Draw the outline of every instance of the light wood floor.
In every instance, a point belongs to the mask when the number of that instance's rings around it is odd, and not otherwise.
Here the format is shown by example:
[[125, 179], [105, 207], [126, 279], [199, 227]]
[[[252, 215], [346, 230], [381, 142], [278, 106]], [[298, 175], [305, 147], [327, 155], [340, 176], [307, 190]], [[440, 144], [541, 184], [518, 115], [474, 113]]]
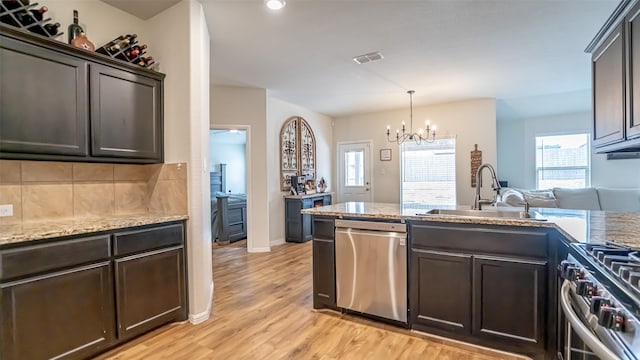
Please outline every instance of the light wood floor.
[[382, 325], [358, 317], [330, 312], [317, 312], [312, 310], [311, 242], [300, 244], [286, 244], [273, 247], [271, 253], [250, 254], [246, 253], [246, 245], [244, 241], [229, 245], [213, 247], [213, 274], [215, 286], [212, 316], [205, 322], [195, 326], [188, 323], [174, 324], [163, 327], [102, 355], [99, 359], [292, 359], [439, 359], [460, 360], [522, 359], [509, 355], [426, 337], [387, 325]]

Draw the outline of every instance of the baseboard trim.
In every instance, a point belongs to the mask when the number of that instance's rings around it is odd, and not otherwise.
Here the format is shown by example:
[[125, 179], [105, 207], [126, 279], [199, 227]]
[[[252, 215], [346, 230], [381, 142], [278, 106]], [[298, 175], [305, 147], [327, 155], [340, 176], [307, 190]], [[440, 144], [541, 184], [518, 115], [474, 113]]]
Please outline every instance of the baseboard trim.
[[278, 239], [271, 241], [270, 242], [270, 246], [275, 246], [285, 244], [286, 242], [284, 238], [280, 238], [282, 239]]
[[211, 282], [207, 308], [202, 312], [198, 314], [190, 314], [189, 317], [189, 321], [192, 325], [196, 325], [201, 323], [209, 319], [211, 313], [212, 305], [213, 298], [214, 284], [215, 283]]
[[258, 253], [269, 252], [271, 251], [270, 247], [256, 247], [252, 248], [247, 248], [247, 251], [250, 253]]

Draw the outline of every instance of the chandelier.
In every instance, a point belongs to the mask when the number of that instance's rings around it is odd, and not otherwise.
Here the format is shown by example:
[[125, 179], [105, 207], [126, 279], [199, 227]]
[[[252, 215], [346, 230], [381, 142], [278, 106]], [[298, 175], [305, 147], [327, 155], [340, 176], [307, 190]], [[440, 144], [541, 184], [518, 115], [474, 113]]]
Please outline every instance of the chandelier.
[[431, 127], [430, 123], [427, 119], [425, 129], [420, 128], [417, 132], [413, 132], [413, 121], [412, 98], [415, 91], [413, 90], [406, 91], [410, 96], [410, 127], [408, 133], [405, 124], [405, 120], [402, 121], [402, 134], [398, 128], [396, 131], [395, 138], [390, 136], [390, 127], [388, 124], [386, 131], [388, 142], [392, 143], [396, 143], [399, 145], [407, 141], [413, 140], [416, 144], [420, 144], [423, 142], [432, 142], [435, 140], [436, 132], [436, 126]]

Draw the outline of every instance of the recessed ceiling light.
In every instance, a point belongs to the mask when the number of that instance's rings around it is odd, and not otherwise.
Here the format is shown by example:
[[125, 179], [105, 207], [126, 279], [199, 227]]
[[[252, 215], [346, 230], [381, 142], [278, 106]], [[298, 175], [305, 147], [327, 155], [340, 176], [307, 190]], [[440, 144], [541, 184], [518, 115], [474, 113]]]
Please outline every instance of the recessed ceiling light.
[[228, 132], [232, 133], [238, 133], [239, 131], [235, 129], [233, 129]]
[[279, 10], [286, 6], [286, 1], [284, 0], [265, 0], [265, 3], [268, 8], [272, 10]]

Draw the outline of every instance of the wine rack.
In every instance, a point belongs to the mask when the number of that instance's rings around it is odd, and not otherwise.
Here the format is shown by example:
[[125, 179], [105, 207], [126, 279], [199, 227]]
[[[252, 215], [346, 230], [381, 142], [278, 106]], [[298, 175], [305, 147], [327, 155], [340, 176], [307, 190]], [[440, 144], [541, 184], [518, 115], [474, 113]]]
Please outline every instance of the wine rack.
[[146, 54], [147, 45], [142, 45], [138, 42], [136, 34], [120, 35], [113, 40], [96, 49], [96, 52], [109, 56], [109, 57], [130, 63], [136, 64], [142, 67], [148, 68], [157, 71], [158, 63], [154, 62], [153, 58]]
[[0, 22], [47, 37], [54, 38], [61, 36], [64, 32], [57, 32], [61, 25], [58, 23], [53, 24], [49, 22], [53, 19], [43, 16], [41, 20], [40, 20], [31, 12], [37, 10], [38, 3], [30, 3], [29, 1], [15, 0], [8, 1], [4, 0], [0, 2]]

